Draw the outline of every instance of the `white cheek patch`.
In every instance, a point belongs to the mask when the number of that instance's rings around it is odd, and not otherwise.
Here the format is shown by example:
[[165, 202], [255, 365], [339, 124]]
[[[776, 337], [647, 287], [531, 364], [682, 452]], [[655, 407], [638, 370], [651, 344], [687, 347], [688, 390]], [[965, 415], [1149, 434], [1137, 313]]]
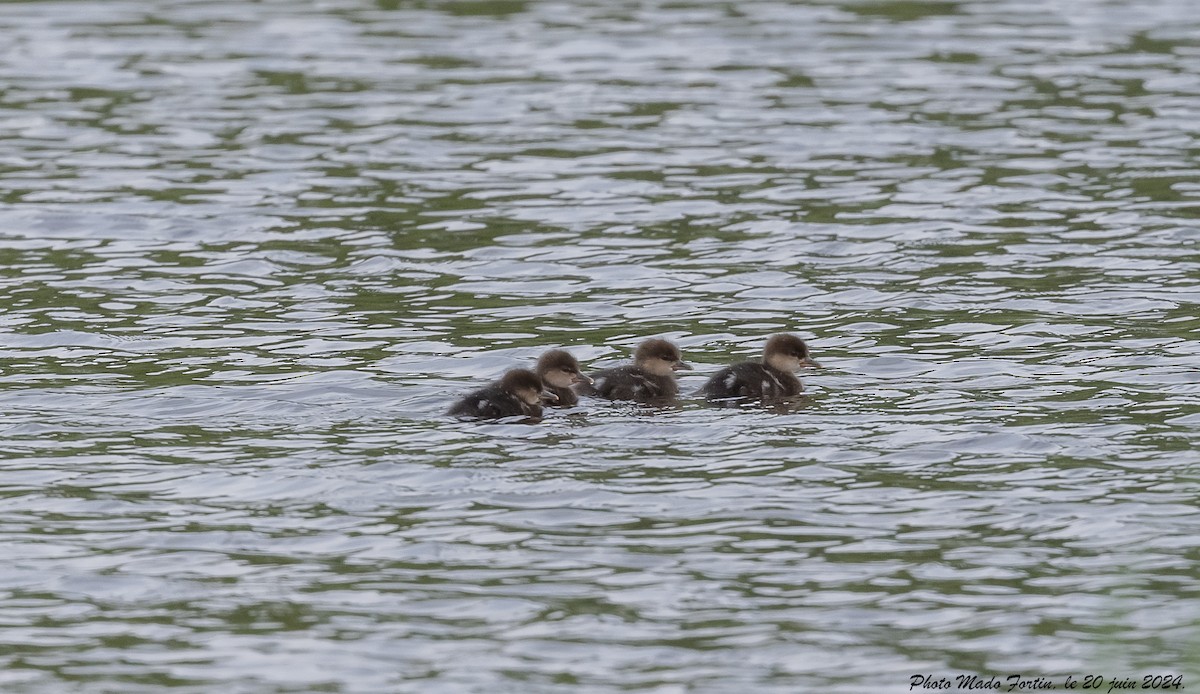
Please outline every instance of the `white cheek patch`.
[[724, 380], [724, 387], [731, 390], [738, 380], [736, 375], [731, 373]]

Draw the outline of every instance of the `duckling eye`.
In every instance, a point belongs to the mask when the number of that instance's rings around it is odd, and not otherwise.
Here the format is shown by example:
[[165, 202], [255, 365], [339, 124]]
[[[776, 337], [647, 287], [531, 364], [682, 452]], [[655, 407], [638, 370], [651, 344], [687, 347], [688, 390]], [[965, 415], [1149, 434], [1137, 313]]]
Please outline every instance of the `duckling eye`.
[[573, 372], [570, 368], [566, 367], [562, 367], [561, 370], [564, 374], [565, 373], [569, 374]]

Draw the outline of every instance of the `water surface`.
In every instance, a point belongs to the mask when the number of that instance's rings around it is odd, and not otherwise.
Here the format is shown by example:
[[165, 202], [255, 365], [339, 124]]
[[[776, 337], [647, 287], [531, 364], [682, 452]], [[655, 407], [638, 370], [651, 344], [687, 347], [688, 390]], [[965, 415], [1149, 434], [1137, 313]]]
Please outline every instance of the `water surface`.
[[[709, 2], [228, 2], [79, 2], [0, 4], [0, 455], [0, 687], [6, 692], [729, 692], [905, 692], [914, 673], [1137, 676], [1175, 672], [1200, 685], [1200, 516], [1198, 500], [1200, 217], [1200, 21], [1188, 0]], [[826, 368], [802, 374], [809, 396], [796, 411], [712, 410], [690, 397], [664, 411], [590, 402], [536, 425], [459, 423], [441, 416], [454, 398], [559, 345], [595, 369], [621, 362], [648, 335], [675, 339], [698, 370], [682, 379], [689, 394], [724, 363], [753, 357], [771, 332], [800, 333]]]

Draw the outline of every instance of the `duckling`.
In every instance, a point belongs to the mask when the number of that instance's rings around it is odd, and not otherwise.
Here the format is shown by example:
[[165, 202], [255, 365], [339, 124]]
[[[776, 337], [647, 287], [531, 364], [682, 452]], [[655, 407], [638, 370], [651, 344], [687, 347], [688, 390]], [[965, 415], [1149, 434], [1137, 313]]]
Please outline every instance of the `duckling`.
[[644, 403], [669, 401], [679, 393], [674, 371], [682, 369], [691, 370], [691, 366], [683, 362], [679, 347], [663, 339], [651, 339], [643, 342], [636, 350], [633, 364], [600, 371], [593, 375], [593, 384], [576, 384], [576, 392], [585, 395], [594, 395], [612, 400], [631, 400]]
[[576, 394], [570, 387], [574, 384], [592, 385], [592, 379], [582, 374], [577, 361], [571, 354], [563, 350], [550, 350], [543, 354], [538, 361], [536, 367], [536, 372], [543, 382], [546, 391], [556, 396], [558, 405], [564, 407], [570, 407], [578, 404], [578, 398]]
[[735, 400], [754, 400], [769, 404], [800, 395], [803, 386], [793, 372], [803, 366], [819, 366], [810, 356], [806, 343], [795, 335], [787, 334], [776, 334], [769, 338], [765, 346], [761, 362], [742, 362], [723, 368], [710, 378], [701, 391], [709, 401], [729, 405], [736, 405]]
[[543, 383], [537, 374], [527, 369], [515, 369], [508, 372], [497, 382], [471, 393], [463, 398], [450, 409], [447, 414], [461, 418], [494, 419], [522, 415], [533, 418], [540, 418], [542, 414], [542, 395]]

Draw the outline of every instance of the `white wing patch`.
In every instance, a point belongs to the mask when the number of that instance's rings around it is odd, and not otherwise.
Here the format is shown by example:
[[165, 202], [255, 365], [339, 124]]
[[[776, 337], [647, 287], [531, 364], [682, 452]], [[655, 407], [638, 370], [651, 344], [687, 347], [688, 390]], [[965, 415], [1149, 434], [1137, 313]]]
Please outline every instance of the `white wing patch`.
[[738, 380], [736, 374], [730, 373], [724, 380], [724, 387], [731, 390]]

